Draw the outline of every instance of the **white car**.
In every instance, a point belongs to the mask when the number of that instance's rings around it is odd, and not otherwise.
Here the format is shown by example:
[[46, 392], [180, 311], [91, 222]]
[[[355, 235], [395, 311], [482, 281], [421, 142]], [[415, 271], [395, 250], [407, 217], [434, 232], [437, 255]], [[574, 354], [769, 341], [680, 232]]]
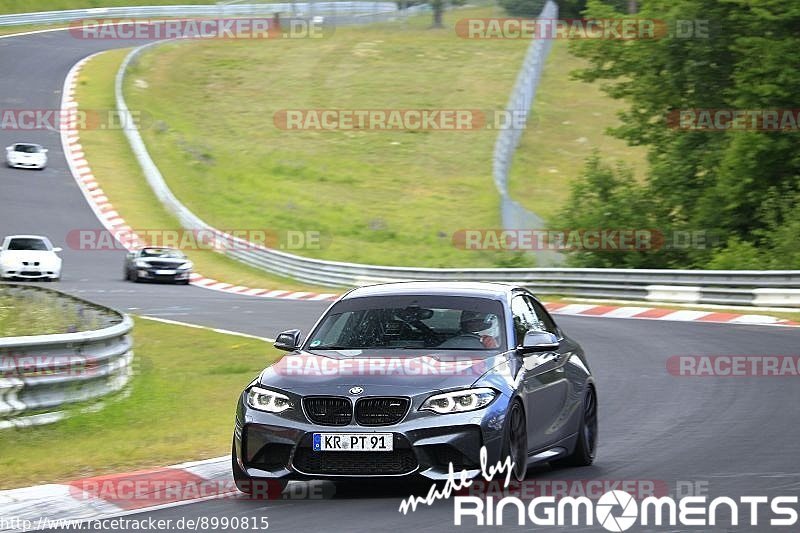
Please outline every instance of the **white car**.
[[48, 150], [38, 144], [30, 143], [17, 143], [6, 147], [6, 162], [9, 167], [30, 168], [42, 170], [46, 167], [48, 161], [47, 156]]
[[0, 247], [0, 280], [13, 279], [58, 281], [61, 277], [62, 259], [56, 254], [63, 250], [53, 246], [47, 237], [30, 235], [15, 235], [6, 237]]

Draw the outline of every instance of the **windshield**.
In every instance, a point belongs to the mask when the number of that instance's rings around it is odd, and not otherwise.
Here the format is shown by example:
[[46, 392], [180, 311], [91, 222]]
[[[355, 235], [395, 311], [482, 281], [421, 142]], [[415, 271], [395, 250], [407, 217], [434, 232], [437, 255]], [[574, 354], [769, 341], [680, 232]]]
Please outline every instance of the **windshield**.
[[16, 238], [10, 240], [9, 244], [7, 249], [18, 251], [23, 250], [46, 251], [49, 249], [47, 245], [43, 240], [34, 238]]
[[27, 145], [19, 144], [15, 146], [15, 151], [25, 153], [37, 153], [41, 151], [41, 147], [37, 145]]
[[181, 252], [177, 250], [171, 249], [144, 249], [141, 253], [141, 257], [173, 258], [184, 259], [185, 255]]
[[475, 297], [441, 296], [384, 296], [347, 299], [335, 304], [309, 338], [306, 348], [315, 350], [382, 349], [403, 348], [407, 349], [482, 350], [503, 351], [505, 347], [503, 309], [500, 301]]

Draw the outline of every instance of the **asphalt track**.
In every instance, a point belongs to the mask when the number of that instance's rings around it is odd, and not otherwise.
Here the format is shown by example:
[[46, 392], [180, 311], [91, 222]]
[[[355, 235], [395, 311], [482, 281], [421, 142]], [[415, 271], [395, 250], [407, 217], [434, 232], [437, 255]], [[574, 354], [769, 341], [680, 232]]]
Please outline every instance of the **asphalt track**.
[[[569, 470], [535, 469], [529, 480], [652, 480], [673, 489], [680, 480], [706, 486], [710, 496], [796, 495], [800, 489], [800, 384], [796, 377], [710, 378], [675, 377], [667, 372], [666, 361], [672, 355], [746, 354], [751, 355], [797, 355], [800, 351], [800, 330], [787, 328], [562, 316], [558, 322], [589, 351], [597, 378], [601, 411], [599, 459], [593, 467]], [[127, 311], [266, 336], [290, 327], [308, 328], [326, 303], [262, 299], [216, 292], [194, 287], [130, 284], [121, 280], [122, 252], [87, 252], [65, 249], [63, 281], [56, 287]], [[256, 501], [235, 497], [140, 513], [130, 517], [179, 518], [268, 516], [271, 531], [378, 531], [393, 530], [438, 531], [453, 528], [453, 503], [444, 502], [405, 516], [398, 512], [399, 502], [414, 488], [396, 483], [390, 485], [337, 484], [333, 499]], [[69, 229], [102, 229], [68, 171], [57, 131], [16, 132], [0, 130], [0, 147], [22, 139], [40, 143], [50, 148], [50, 166], [42, 172], [0, 168], [0, 234], [25, 233], [45, 234], [61, 246]], [[132, 46], [131, 42], [77, 40], [64, 31], [0, 39], [0, 108], [58, 109], [63, 81], [70, 67], [82, 57], [102, 49]], [[631, 530], [675, 531], [693, 528], [643, 528], [636, 526]], [[744, 526], [739, 531], [768, 531], [767, 526]], [[605, 531], [596, 524], [583, 530]], [[230, 433], [231, 427], [220, 427], [220, 432]]]
[[[58, 132], [45, 130], [13, 131], [0, 129], [0, 148], [19, 141], [37, 142], [49, 149], [49, 166], [43, 171], [7, 168], [3, 163], [0, 170], [0, 235], [27, 233], [48, 235], [56, 246], [64, 247], [62, 281], [53, 287], [126, 311], [271, 337], [278, 331], [298, 325], [307, 326], [314, 320], [308, 317], [324, 309], [325, 304], [297, 301], [265, 302], [256, 298], [221, 293], [195, 287], [142, 284], [134, 285], [122, 279], [123, 252], [74, 250], [65, 245], [69, 230], [103, 229], [70, 174]], [[100, 50], [138, 45], [144, 41], [88, 40], [74, 38], [67, 30], [0, 39], [0, 109], [59, 109], [64, 79], [69, 69], [82, 58]]]

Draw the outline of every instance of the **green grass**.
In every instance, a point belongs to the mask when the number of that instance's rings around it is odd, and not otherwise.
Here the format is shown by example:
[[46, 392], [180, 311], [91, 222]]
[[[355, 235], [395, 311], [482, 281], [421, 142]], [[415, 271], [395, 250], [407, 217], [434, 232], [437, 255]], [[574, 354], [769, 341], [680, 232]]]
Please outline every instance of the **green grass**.
[[[114, 207], [132, 228], [149, 230], [180, 229], [179, 222], [165, 210], [148, 185], [124, 135], [121, 130], [97, 129], [82, 131], [80, 136], [82, 145], [95, 177]], [[288, 279], [269, 275], [262, 271], [243, 264], [215, 252], [202, 250], [198, 251], [184, 250], [195, 264], [195, 269], [203, 275], [232, 284], [263, 288], [278, 288], [288, 290], [309, 290], [319, 292], [331, 292], [330, 288], [311, 287]], [[79, 76], [76, 97], [82, 110], [104, 110], [115, 109], [114, 88], [114, 78], [118, 67], [129, 50], [113, 50], [95, 57], [86, 64]]]
[[33, 290], [20, 294], [11, 294], [4, 287], [0, 286], [0, 337], [5, 337], [52, 334], [91, 330], [99, 326], [91, 313], [84, 316], [78, 312], [76, 307], [69, 305], [62, 305], [64, 297], [54, 293]]
[[134, 331], [135, 361], [129, 395], [107, 399], [103, 408], [95, 412], [79, 412], [61, 422], [46, 426], [0, 431], [0, 472], [0, 489], [153, 467], [224, 455], [230, 451], [235, 407], [239, 393], [262, 368], [278, 358], [279, 352], [262, 341], [138, 319]]
[[216, 0], [193, 0], [189, 3], [185, 0], [0, 0], [0, 14], [63, 10], [106, 7], [131, 6], [164, 5], [207, 4], [214, 4]]
[[587, 157], [596, 149], [604, 161], [611, 163], [622, 161], [632, 167], [638, 178], [643, 178], [646, 168], [646, 150], [641, 147], [630, 147], [625, 142], [607, 134], [605, 129], [618, 125], [617, 112], [623, 109], [624, 103], [610, 98], [600, 90], [599, 84], [590, 84], [570, 79], [570, 72], [586, 66], [586, 61], [569, 53], [569, 41], [555, 40], [546, 64], [534, 102], [531, 117], [514, 159], [510, 177], [510, 193], [513, 198], [540, 216], [553, 228], [559, 228], [556, 214], [568, 201], [571, 183], [580, 177]]
[[492, 110], [504, 107], [528, 43], [513, 41], [469, 41], [457, 37], [451, 27], [459, 17], [493, 15], [492, 7], [448, 13], [446, 30], [430, 30], [430, 15], [397, 24], [337, 28], [332, 38], [267, 41], [208, 41], [166, 45], [148, 52], [131, 71], [125, 93], [130, 107], [152, 115], [152, 126], [142, 131], [148, 148], [174, 192], [191, 209], [214, 226], [228, 228], [321, 231], [329, 245], [321, 250], [296, 250], [301, 255], [365, 263], [443, 267], [506, 265], [510, 259], [507, 254], [459, 250], [452, 243], [452, 234], [462, 228], [495, 228], [499, 226], [499, 200], [491, 176], [491, 158], [496, 132], [490, 130], [429, 132], [334, 131], [324, 132], [281, 130], [273, 122], [273, 114], [281, 109], [311, 108], [358, 109], [459, 108]]
[[41, 30], [55, 29], [65, 27], [63, 24], [55, 24], [51, 25], [30, 25], [8, 26], [4, 26], [0, 27], [0, 36], [12, 34], [22, 33]]

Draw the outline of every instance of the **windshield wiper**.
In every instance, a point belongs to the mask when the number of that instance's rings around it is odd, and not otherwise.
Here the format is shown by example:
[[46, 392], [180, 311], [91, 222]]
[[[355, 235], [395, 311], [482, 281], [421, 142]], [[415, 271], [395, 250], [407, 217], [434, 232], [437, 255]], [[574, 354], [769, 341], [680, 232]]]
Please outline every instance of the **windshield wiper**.
[[377, 348], [375, 349], [410, 349], [408, 350], [417, 349], [427, 349], [430, 347], [422, 346], [404, 346], [400, 345], [402, 346], [388, 346]]

